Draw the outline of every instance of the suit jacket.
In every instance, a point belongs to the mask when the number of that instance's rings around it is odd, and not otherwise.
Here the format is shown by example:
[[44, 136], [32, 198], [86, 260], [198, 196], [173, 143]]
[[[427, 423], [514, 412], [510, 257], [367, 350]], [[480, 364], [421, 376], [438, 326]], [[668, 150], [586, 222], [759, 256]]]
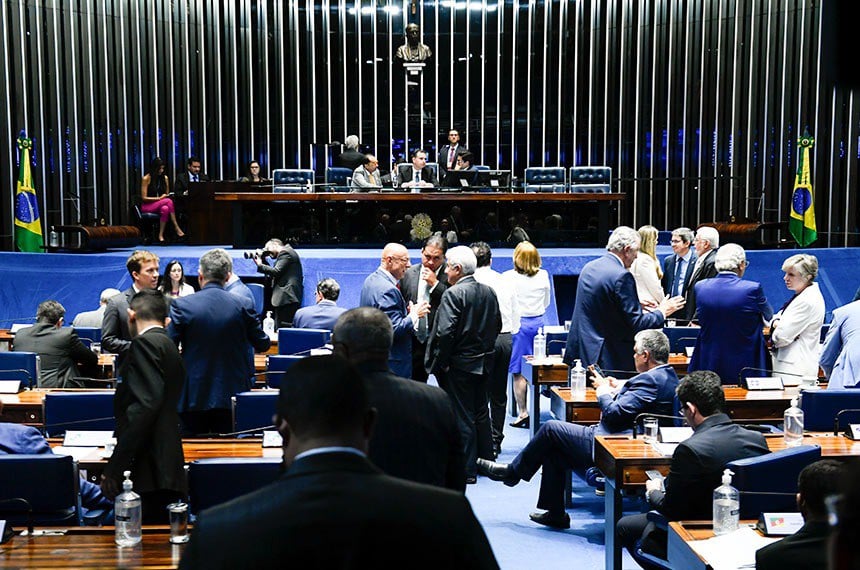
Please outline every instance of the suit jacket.
[[[707, 252], [697, 270], [694, 270], [684, 294], [685, 298], [684, 317], [688, 320], [696, 319], [697, 305], [695, 285], [701, 281], [715, 277], [718, 273], [715, 267], [715, 260], [717, 249]], [[677, 317], [682, 318], [680, 314]]]
[[390, 274], [379, 266], [375, 271], [366, 278], [363, 284], [360, 297], [360, 306], [368, 306], [377, 308], [386, 314], [392, 322], [394, 338], [389, 357], [389, 367], [398, 377], [411, 378], [412, 361], [411, 357], [413, 332], [414, 328], [412, 319], [408, 317], [406, 300], [396, 286], [396, 282]]
[[823, 569], [828, 567], [827, 544], [830, 528], [826, 521], [807, 521], [796, 533], [756, 551], [756, 570], [803, 570], [817, 568]]
[[369, 404], [379, 411], [369, 449], [369, 458], [390, 476], [465, 492], [465, 460], [464, 449], [453, 408], [448, 395], [440, 388], [397, 376], [388, 369], [387, 363], [368, 362], [357, 365], [367, 384]]
[[860, 301], [855, 301], [833, 311], [833, 318], [820, 357], [820, 365], [828, 379], [828, 389], [849, 388], [857, 387], [860, 380]]
[[157, 327], [145, 331], [133, 340], [121, 371], [122, 381], [117, 386], [114, 401], [117, 444], [105, 470], [105, 476], [121, 482], [123, 470], [131, 470], [136, 492], [164, 490], [186, 493], [184, 462], [177, 407], [185, 379], [185, 369], [177, 348], [163, 329]]
[[449, 368], [473, 374], [484, 374], [486, 356], [494, 354], [495, 340], [502, 328], [501, 314], [495, 292], [488, 286], [477, 282], [471, 274], [462, 278], [454, 285], [449, 287], [444, 293], [428, 340], [425, 361], [425, 367], [429, 373], [445, 371]]
[[792, 299], [787, 307], [776, 314], [771, 324], [773, 349], [772, 354], [774, 373], [782, 372], [817, 377], [818, 369], [820, 330], [824, 320], [825, 310], [825, 303], [817, 283], [812, 283]]
[[81, 342], [74, 330], [66, 327], [60, 328], [48, 323], [41, 322], [18, 331], [14, 337], [13, 350], [20, 352], [34, 352], [39, 354], [41, 367], [40, 378], [34, 380], [38, 382], [38, 387], [49, 388], [58, 388], [67, 387], [73, 378], [80, 375], [76, 363], [80, 362], [85, 365], [96, 366], [98, 359], [97, 355]]
[[578, 357], [585, 366], [596, 363], [608, 370], [634, 370], [633, 353], [634, 335], [641, 330], [663, 327], [664, 315], [659, 311], [643, 314], [637, 293], [634, 278], [617, 257], [609, 253], [586, 264], [579, 277], [571, 326], [568, 336], [564, 359], [565, 363], [571, 364]]
[[349, 149], [339, 154], [338, 160], [341, 167], [349, 168], [354, 171], [357, 168], [363, 165], [365, 158], [365, 154], [354, 150]]
[[106, 309], [106, 305], [100, 305], [97, 310], [81, 312], [75, 316], [72, 323], [72, 327], [89, 327], [100, 328], [102, 325], [103, 317]]
[[[666, 296], [672, 296], [672, 288], [676, 266], [678, 262], [678, 256], [674, 253], [665, 257], [663, 261], [663, 276], [661, 283]], [[695, 252], [695, 250], [691, 249], [691, 256], [686, 268], [682, 281], [683, 285], [682, 289], [682, 293], [686, 296], [695, 267], [696, 262], [698, 258]], [[683, 312], [679, 310], [679, 315]]]
[[[187, 169], [177, 174], [174, 183], [174, 190], [175, 196], [182, 198], [188, 196], [188, 187], [190, 183], [190, 174]], [[209, 176], [202, 172], [198, 174], [198, 182], [204, 182], [209, 180]]]
[[344, 452], [333, 452], [308, 456], [295, 461], [278, 481], [259, 490], [203, 512], [197, 520], [191, 540], [180, 563], [180, 569], [265, 568], [300, 565], [329, 569], [402, 568], [436, 569], [441, 568], [499, 568], [485, 535], [464, 494], [386, 476], [363, 457]]
[[[406, 301], [414, 304], [418, 302], [418, 293], [421, 268], [421, 263], [410, 266], [399, 283], [401, 292]], [[444, 292], [449, 287], [445, 270], [444, 262], [436, 272], [438, 281], [437, 284], [430, 293], [430, 312], [428, 316], [428, 332], [432, 327], [433, 322]]]
[[643, 252], [639, 252], [629, 270], [634, 277], [638, 296], [641, 302], [661, 303], [665, 297], [660, 280], [657, 274], [657, 262], [649, 255]]
[[353, 170], [351, 185], [352, 191], [365, 191], [371, 189], [378, 189], [382, 187], [382, 181], [380, 173], [378, 169], [371, 173], [367, 171], [363, 165], [361, 165]]
[[334, 301], [323, 299], [317, 304], [299, 309], [296, 313], [293, 320], [293, 326], [296, 328], [311, 328], [333, 330], [334, 326], [341, 314], [345, 312], [346, 308], [338, 307]]
[[708, 370], [716, 372], [724, 383], [737, 384], [740, 371], [745, 367], [765, 369], [768, 363], [762, 328], [772, 318], [773, 312], [759, 283], [742, 279], [733, 273], [723, 272], [712, 278], [695, 285], [699, 320], [701, 327], [689, 365], [689, 371]]
[[171, 304], [168, 333], [177, 344], [182, 343], [184, 361], [187, 375], [178, 407], [180, 412], [231, 408], [231, 397], [239, 392], [251, 389], [253, 382], [254, 367], [249, 355], [252, 348], [258, 352], [264, 352], [270, 348], [271, 341], [262, 329], [255, 312], [235, 296], [227, 292], [218, 284], [208, 283], [194, 295], [177, 299]]
[[735, 425], [726, 414], [718, 413], [707, 418], [696, 428], [692, 436], [678, 445], [672, 457], [669, 474], [665, 480], [665, 493], [657, 491], [649, 494], [651, 504], [670, 520], [709, 520], [712, 516], [713, 491], [721, 484], [721, 476], [726, 464], [734, 460], [763, 455], [770, 452], [762, 434]]
[[[414, 170], [411, 163], [405, 163], [397, 165], [396, 173], [400, 184], [402, 184], [413, 181], [414, 175]], [[426, 166], [421, 171], [421, 179], [426, 182], [430, 182], [434, 187], [439, 185], [437, 177], [431, 168]]]
[[256, 302], [254, 296], [249, 287], [240, 280], [225, 285], [224, 290], [242, 300], [245, 305], [252, 309], [256, 315]]
[[265, 263], [257, 267], [257, 271], [272, 278], [272, 306], [277, 307], [294, 303], [301, 303], [303, 296], [303, 276], [302, 265], [298, 254], [291, 246], [286, 245], [284, 250], [276, 257], [274, 265], [270, 266]]
[[676, 415], [675, 404], [675, 393], [679, 380], [672, 366], [667, 363], [629, 378], [614, 397], [610, 394], [602, 394], [597, 398], [601, 409], [601, 420], [595, 435], [613, 434], [630, 430], [638, 414], [646, 412], [665, 415]]
[[447, 171], [453, 169], [456, 165], [457, 154], [461, 151], [465, 151], [467, 148], [459, 144], [455, 145], [455, 149], [453, 161], [454, 162], [448, 163], [449, 152], [451, 148], [451, 144], [447, 144], [440, 147], [437, 156], [437, 161], [440, 171], [440, 180]]
[[129, 287], [120, 294], [115, 296], [108, 301], [101, 326], [102, 330], [102, 347], [105, 352], [113, 353], [118, 355], [117, 364], [121, 364], [131, 344], [131, 335], [128, 323], [127, 311], [129, 307], [129, 303], [135, 292], [134, 287]]

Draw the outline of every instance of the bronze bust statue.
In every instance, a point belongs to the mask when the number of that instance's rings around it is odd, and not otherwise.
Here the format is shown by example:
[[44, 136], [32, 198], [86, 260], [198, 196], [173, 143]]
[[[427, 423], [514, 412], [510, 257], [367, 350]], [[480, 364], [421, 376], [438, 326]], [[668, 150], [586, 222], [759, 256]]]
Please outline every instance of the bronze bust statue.
[[425, 44], [419, 42], [419, 28], [417, 24], [412, 23], [407, 25], [405, 34], [406, 38], [406, 42], [397, 49], [395, 57], [404, 62], [415, 63], [424, 61], [432, 56], [432, 50]]

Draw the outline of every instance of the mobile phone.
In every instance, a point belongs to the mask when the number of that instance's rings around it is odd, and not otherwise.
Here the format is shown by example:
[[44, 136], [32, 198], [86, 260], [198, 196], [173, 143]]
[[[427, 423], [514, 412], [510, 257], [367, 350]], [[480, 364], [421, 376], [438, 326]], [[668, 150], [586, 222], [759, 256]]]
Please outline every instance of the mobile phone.
[[602, 377], [606, 377], [605, 373], [602, 370], [599, 366], [599, 365], [595, 363], [589, 366], [593, 373]]
[[660, 480], [664, 479], [664, 477], [659, 471], [655, 470], [646, 470], [646, 476], [647, 476], [649, 480]]

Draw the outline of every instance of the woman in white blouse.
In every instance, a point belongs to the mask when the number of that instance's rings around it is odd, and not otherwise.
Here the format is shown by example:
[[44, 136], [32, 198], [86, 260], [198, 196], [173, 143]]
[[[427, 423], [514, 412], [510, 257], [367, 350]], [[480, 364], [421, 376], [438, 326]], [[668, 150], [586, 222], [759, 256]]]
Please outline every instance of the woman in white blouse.
[[513, 287], [520, 317], [519, 331], [512, 335], [512, 351], [509, 372], [514, 375], [514, 391], [518, 412], [518, 418], [510, 424], [514, 427], [529, 427], [529, 418], [526, 399], [527, 395], [527, 382], [521, 373], [523, 356], [533, 354], [533, 342], [539, 328], [544, 326], [544, 314], [550, 302], [550, 282], [548, 273], [541, 268], [541, 258], [535, 246], [527, 241], [522, 241], [516, 247], [513, 254], [514, 269], [504, 272], [503, 277]]
[[772, 351], [774, 374], [781, 372], [809, 377], [817, 377], [819, 368], [820, 332], [825, 313], [825, 304], [817, 283], [814, 282], [818, 269], [817, 257], [807, 254], [797, 254], [786, 259], [782, 266], [786, 287], [795, 293], [774, 317], [771, 323], [771, 337], [769, 345]]
[[658, 231], [654, 226], [646, 225], [639, 228], [638, 232], [641, 238], [640, 250], [629, 270], [633, 275], [636, 283], [637, 291], [640, 302], [647, 311], [664, 300], [665, 295], [662, 287], [661, 280], [663, 276], [661, 268], [656, 256], [656, 247], [658, 235]]
[[171, 260], [167, 265], [164, 273], [161, 277], [161, 283], [159, 288], [164, 295], [171, 298], [183, 297], [194, 293], [195, 289], [189, 284], [185, 283], [184, 269], [181, 263], [177, 260]]

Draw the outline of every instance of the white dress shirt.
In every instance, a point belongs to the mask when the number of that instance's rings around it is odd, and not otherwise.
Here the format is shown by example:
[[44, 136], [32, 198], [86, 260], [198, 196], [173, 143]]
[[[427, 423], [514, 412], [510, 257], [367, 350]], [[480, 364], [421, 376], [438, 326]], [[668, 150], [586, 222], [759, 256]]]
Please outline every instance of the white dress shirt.
[[501, 333], [516, 333], [519, 329], [519, 317], [518, 304], [515, 302], [513, 286], [498, 272], [488, 266], [475, 269], [474, 276], [475, 280], [492, 288], [496, 294], [502, 318], [502, 326]]

